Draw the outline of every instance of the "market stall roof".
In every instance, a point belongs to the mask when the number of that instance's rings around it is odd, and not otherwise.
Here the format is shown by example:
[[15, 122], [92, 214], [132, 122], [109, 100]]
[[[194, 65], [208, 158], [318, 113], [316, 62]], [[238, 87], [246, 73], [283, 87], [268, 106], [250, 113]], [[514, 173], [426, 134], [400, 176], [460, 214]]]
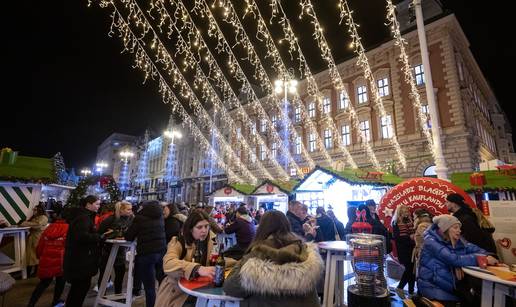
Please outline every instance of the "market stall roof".
[[27, 183], [43, 183], [45, 184], [58, 182], [57, 180], [54, 169], [53, 159], [49, 158], [45, 158], [22, 156], [17, 156], [14, 163], [0, 163], [0, 181], [22, 182]]
[[[483, 191], [498, 191], [503, 190], [516, 191], [516, 176], [514, 175], [506, 174], [498, 170], [494, 170], [490, 171], [485, 171], [475, 172], [476, 173], [481, 173], [485, 175], [486, 183], [483, 187]], [[478, 189], [478, 186], [472, 186], [470, 182], [470, 175], [474, 173], [474, 172], [464, 172], [462, 173], [455, 173], [451, 174], [451, 182], [455, 185], [459, 187], [468, 192], [471, 192]]]
[[231, 184], [227, 184], [207, 195], [210, 196], [216, 196], [214, 197], [222, 196], [218, 194], [224, 193], [223, 196], [234, 196], [235, 192], [238, 194], [245, 195], [250, 195], [256, 188], [256, 186], [254, 185], [239, 183], [235, 183]]
[[304, 183], [308, 181], [313, 181], [327, 183], [334, 178], [345, 182], [351, 185], [365, 185], [388, 186], [394, 186], [403, 181], [405, 179], [390, 173], [377, 171], [370, 169], [344, 169], [340, 171], [337, 171], [330, 168], [324, 168], [317, 165], [313, 170], [304, 177], [298, 184], [293, 187], [292, 191], [298, 190], [303, 187]]
[[[269, 191], [266, 189], [268, 184], [269, 185], [275, 187], [276, 187], [281, 191], [287, 195], [291, 194], [294, 188], [299, 182], [299, 180], [281, 181], [277, 181], [265, 180], [259, 185], [255, 188], [251, 194], [269, 194], [273, 192], [273, 190]], [[265, 190], [263, 190], [264, 188], [265, 186]]]

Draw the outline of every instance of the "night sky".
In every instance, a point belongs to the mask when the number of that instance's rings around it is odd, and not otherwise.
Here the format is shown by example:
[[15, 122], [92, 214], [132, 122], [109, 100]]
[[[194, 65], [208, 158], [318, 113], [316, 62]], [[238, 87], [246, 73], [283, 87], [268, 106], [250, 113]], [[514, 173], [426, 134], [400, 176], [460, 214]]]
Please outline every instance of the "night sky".
[[[56, 0], [24, 2], [25, 7], [21, 14], [12, 14], [11, 27], [8, 31], [9, 43], [4, 40], [3, 49], [9, 52], [3, 59], [7, 79], [2, 106], [0, 147], [7, 146], [19, 151], [21, 155], [49, 157], [59, 151], [63, 154], [67, 167], [81, 168], [94, 162], [97, 146], [114, 131], [136, 135], [141, 134], [147, 126], [160, 132], [168, 120], [169, 107], [162, 103], [153, 81], [143, 84], [142, 73], [131, 68], [133, 57], [121, 53], [120, 39], [107, 37], [110, 22], [109, 11], [100, 8], [95, 4], [88, 8], [87, 1]], [[487, 5], [485, 1], [448, 0], [442, 2], [455, 13], [471, 44], [472, 51], [502, 106], [506, 111], [515, 131], [516, 115], [509, 111], [514, 87], [513, 74], [507, 70], [514, 60], [516, 49], [512, 12], [497, 5]], [[357, 10], [356, 21], [362, 24], [361, 16], [384, 16], [384, 11], [370, 11], [362, 4]], [[337, 2], [332, 0], [313, 0], [329, 8]], [[365, 43], [376, 40], [374, 36], [368, 39], [367, 26], [363, 26]], [[353, 9], [356, 3], [379, 2], [375, 0], [348, 1]], [[23, 22], [24, 16], [26, 31], [16, 30], [15, 24]], [[295, 9], [294, 17], [298, 14], [297, 1], [290, 1], [289, 8]], [[338, 62], [345, 58], [347, 54], [334, 54]], [[320, 62], [314, 62], [313, 71], [320, 71]], [[302, 44], [309, 46], [311, 39], [307, 36]], [[339, 35], [338, 30], [330, 30], [329, 36]], [[376, 26], [381, 26], [385, 19], [379, 19]], [[385, 6], [380, 0], [380, 10]], [[30, 73], [30, 81], [26, 79]]]

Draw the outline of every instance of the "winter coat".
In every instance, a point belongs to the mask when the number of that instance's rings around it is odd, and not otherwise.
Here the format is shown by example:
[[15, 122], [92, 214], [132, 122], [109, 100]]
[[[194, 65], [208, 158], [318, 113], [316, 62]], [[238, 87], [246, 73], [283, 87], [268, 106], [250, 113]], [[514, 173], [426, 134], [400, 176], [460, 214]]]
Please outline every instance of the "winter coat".
[[65, 252], [63, 267], [65, 280], [70, 281], [76, 279], [85, 279], [93, 276], [97, 274], [99, 262], [101, 235], [96, 231], [94, 222], [95, 218], [95, 213], [85, 208], [72, 208], [67, 217], [67, 221], [69, 225], [68, 235], [66, 239]]
[[143, 206], [139, 213], [135, 217], [131, 225], [124, 235], [126, 240], [131, 241], [138, 239], [137, 246], [137, 255], [144, 255], [158, 253], [164, 253], [166, 249], [164, 222], [162, 208], [160, 205], [148, 204]]
[[[400, 235], [399, 225], [396, 222], [393, 226], [393, 238], [396, 244], [396, 248], [399, 262], [406, 266], [412, 262], [412, 255], [415, 244], [410, 235]], [[413, 226], [411, 222], [409, 225], [411, 234], [413, 231]]]
[[415, 230], [414, 239], [415, 244], [412, 255], [412, 261], [414, 264], [414, 273], [416, 273], [419, 266], [420, 256], [424, 241], [424, 233], [428, 228], [432, 226], [432, 223], [428, 222], [422, 222], [417, 225], [417, 226]]
[[438, 228], [435, 223], [432, 227], [425, 232], [424, 243], [421, 253], [420, 264], [418, 271], [417, 286], [422, 295], [426, 298], [447, 301], [459, 301], [458, 297], [454, 295], [455, 285], [454, 269], [460, 267], [477, 265], [476, 253], [483, 254], [487, 254], [487, 252], [477, 246], [462, 239], [457, 242], [455, 248], [449, 242], [444, 240], [438, 232]]
[[333, 221], [329, 216], [322, 214], [316, 218], [317, 220], [317, 224], [319, 228], [321, 235], [320, 241], [335, 241], [336, 231], [335, 232], [336, 228], [335, 225]]
[[[181, 278], [189, 279], [193, 278], [192, 273], [195, 267], [200, 265], [192, 261], [195, 251], [195, 244], [185, 245], [186, 251], [183, 259], [179, 259], [182, 253], [182, 246], [177, 237], [173, 237], [168, 244], [166, 253], [163, 259], [163, 268], [166, 275], [160, 285], [157, 295], [155, 306], [165, 307], [182, 306], [188, 297], [188, 294], [184, 293], [179, 287], [178, 283]], [[210, 255], [212, 251], [215, 238], [214, 234], [210, 233], [210, 238], [207, 245], [207, 254]], [[232, 267], [236, 262], [235, 260], [227, 257], [225, 257], [227, 267]], [[207, 267], [209, 264], [210, 257], [207, 257], [206, 263], [202, 264]]]
[[46, 227], [48, 223], [48, 217], [45, 215], [40, 215], [22, 223], [21, 224], [22, 227], [30, 227], [30, 232], [27, 240], [26, 247], [26, 264], [30, 266], [37, 265], [39, 261], [36, 253], [36, 249], [41, 236]]
[[241, 248], [247, 248], [253, 240], [256, 233], [256, 229], [252, 219], [249, 215], [241, 215], [235, 219], [235, 222], [225, 227], [224, 233], [229, 234], [235, 233], [236, 237], [237, 243]]
[[293, 306], [297, 307], [320, 306], [316, 291], [316, 287], [323, 274], [324, 266], [322, 259], [314, 243], [295, 243], [279, 248], [275, 248], [273, 243], [268, 240], [262, 244], [255, 246], [230, 273], [223, 286], [225, 293], [234, 297], [240, 297], [245, 299], [239, 303], [241, 307], [254, 307], [271, 306], [286, 307]]
[[65, 251], [65, 243], [69, 225], [63, 220], [57, 220], [53, 223], [52, 223], [45, 229], [40, 238], [36, 251], [39, 261], [37, 276], [41, 279], [51, 278], [63, 275], [63, 262]]
[[468, 208], [462, 208], [453, 214], [461, 223], [461, 234], [468, 242], [472, 243], [494, 255], [497, 255], [496, 245], [493, 239], [491, 234], [486, 231], [482, 230], [479, 225], [478, 220], [476, 216], [473, 211]]
[[[132, 216], [121, 216], [118, 220], [114, 214], [101, 221], [98, 232], [101, 234], [106, 232], [111, 228], [114, 232], [109, 234], [106, 238], [109, 239], [113, 239], [117, 236], [122, 235], [128, 229], [132, 222], [133, 218]], [[125, 264], [125, 257], [126, 247], [119, 247], [116, 258], [115, 264], [120, 265]], [[104, 243], [102, 250], [102, 257], [108, 258], [112, 248], [113, 244], [109, 243]], [[123, 233], [117, 233], [119, 229]]]
[[177, 214], [173, 215], [170, 215], [166, 220], [165, 218], [164, 224], [166, 236], [166, 239], [167, 245], [169, 241], [170, 243], [171, 238], [175, 236], [179, 236], [181, 234], [182, 226], [187, 217], [182, 214]]
[[346, 241], [346, 231], [343, 223], [341, 222], [336, 218], [332, 220], [334, 221], [335, 227], [340, 238], [340, 240]]
[[304, 237], [303, 222], [300, 218], [293, 213], [289, 211], [287, 211], [286, 216], [291, 226], [291, 231], [296, 234], [300, 236], [300, 237]]

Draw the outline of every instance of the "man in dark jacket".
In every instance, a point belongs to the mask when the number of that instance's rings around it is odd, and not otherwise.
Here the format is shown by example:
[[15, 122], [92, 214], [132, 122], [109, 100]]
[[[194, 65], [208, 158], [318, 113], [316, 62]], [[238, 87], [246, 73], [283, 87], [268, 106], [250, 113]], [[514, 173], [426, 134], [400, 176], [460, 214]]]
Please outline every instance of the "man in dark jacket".
[[[125, 234], [125, 239], [129, 241], [137, 240], [137, 254], [135, 260], [135, 265], [136, 273], [135, 280], [141, 280], [144, 284], [146, 299], [146, 306], [154, 306], [156, 296], [155, 289], [155, 280], [161, 281], [164, 276], [162, 259], [166, 250], [165, 234], [163, 214], [162, 208], [158, 201], [151, 200], [143, 203], [142, 208], [139, 213], [135, 217], [131, 225]], [[139, 285], [136, 284], [137, 290]]]
[[105, 235], [113, 231], [109, 229], [105, 234], [100, 234], [96, 232], [94, 223], [95, 215], [100, 205], [100, 201], [96, 196], [90, 195], [80, 200], [80, 208], [71, 208], [66, 216], [69, 228], [66, 240], [64, 260], [63, 265], [64, 277], [71, 285], [66, 302], [66, 306], [82, 306], [83, 302], [90, 287], [91, 281], [91, 277], [97, 274], [100, 254], [100, 250], [99, 243], [104, 239]]
[[476, 216], [470, 207], [465, 203], [464, 198], [459, 194], [453, 193], [448, 195], [446, 204], [448, 209], [462, 224], [461, 231], [462, 236], [469, 242], [474, 244], [483, 249], [496, 256], [497, 252], [495, 243], [491, 235], [480, 228]]
[[225, 254], [228, 257], [238, 260], [240, 260], [244, 253], [248, 249], [249, 245], [253, 240], [255, 236], [256, 232], [255, 226], [252, 219], [249, 214], [248, 209], [244, 206], [240, 206], [236, 212], [236, 217], [234, 222], [226, 226], [224, 230], [225, 234], [231, 234], [235, 233], [237, 244], [226, 251]]
[[316, 213], [317, 225], [319, 226], [320, 234], [321, 236], [320, 241], [335, 241], [336, 232], [335, 229], [336, 229], [333, 221], [326, 213], [323, 207], [319, 207], [316, 209]]
[[303, 204], [301, 202], [293, 200], [294, 201], [289, 202], [288, 209], [286, 216], [290, 224], [292, 233], [295, 233], [301, 237], [306, 239], [307, 241], [311, 241], [315, 239], [316, 235], [316, 229], [309, 224], [304, 222], [304, 217], [302, 217]]

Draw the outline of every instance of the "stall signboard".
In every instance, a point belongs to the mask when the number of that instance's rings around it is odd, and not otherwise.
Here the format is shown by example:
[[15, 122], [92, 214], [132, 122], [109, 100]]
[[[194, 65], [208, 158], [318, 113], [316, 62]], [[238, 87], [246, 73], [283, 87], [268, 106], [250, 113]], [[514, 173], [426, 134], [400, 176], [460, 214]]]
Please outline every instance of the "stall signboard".
[[209, 196], [212, 197], [237, 197], [246, 196], [233, 188], [229, 187], [225, 187], [215, 191], [214, 193]]
[[253, 194], [255, 195], [266, 194], [285, 194], [285, 193], [281, 191], [278, 187], [272, 184], [267, 183], [260, 186], [256, 189]]
[[462, 195], [468, 205], [472, 207], [476, 207], [474, 202], [468, 194], [463, 190], [447, 181], [429, 177], [423, 177], [421, 178], [415, 178], [407, 180], [395, 186], [386, 193], [382, 198], [378, 207], [377, 213], [380, 219], [387, 228], [391, 229], [391, 220], [398, 205], [402, 204], [407, 206], [411, 212], [419, 208], [425, 209], [433, 215], [447, 214], [448, 210], [445, 204], [447, 195], [454, 193]]

